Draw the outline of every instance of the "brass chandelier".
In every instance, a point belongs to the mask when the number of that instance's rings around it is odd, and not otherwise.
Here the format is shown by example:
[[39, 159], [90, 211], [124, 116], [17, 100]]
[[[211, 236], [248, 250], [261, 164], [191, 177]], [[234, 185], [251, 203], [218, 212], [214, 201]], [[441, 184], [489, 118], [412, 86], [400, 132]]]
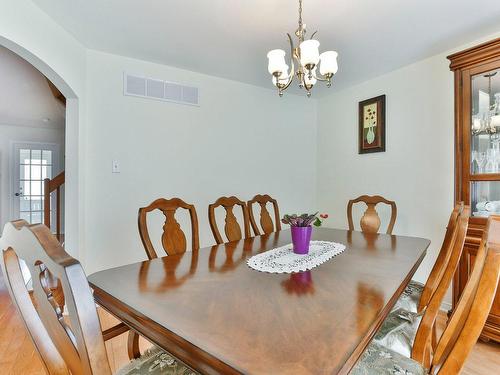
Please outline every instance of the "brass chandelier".
[[[338, 53], [334, 51], [327, 51], [320, 54], [319, 49], [320, 44], [317, 40], [313, 39], [317, 31], [312, 34], [310, 40], [305, 40], [306, 26], [302, 21], [302, 0], [299, 0], [299, 12], [298, 29], [294, 32], [298, 39], [298, 47], [294, 47], [291, 35], [287, 33], [289, 40], [291, 52], [290, 62], [291, 70], [285, 61], [285, 51], [280, 49], [270, 50], [267, 55], [268, 59], [268, 70], [272, 77], [273, 85], [277, 87], [279, 96], [283, 96], [283, 92], [289, 87], [296, 76], [300, 87], [298, 88], [305, 89], [308, 97], [311, 97], [311, 90], [317, 81], [321, 81], [326, 82], [327, 87], [331, 87], [332, 78], [338, 70], [338, 63], [337, 61]], [[297, 64], [297, 68], [295, 72], [295, 64]]]
[[492, 92], [492, 78], [496, 76], [498, 72], [494, 71], [483, 75], [483, 77], [488, 79], [488, 94], [487, 92], [488, 103], [486, 112], [480, 113], [473, 118], [472, 127], [472, 135], [483, 134], [489, 134], [491, 135], [496, 134], [495, 138], [497, 141], [500, 140], [500, 93], [494, 94], [495, 102], [492, 106], [491, 102]]

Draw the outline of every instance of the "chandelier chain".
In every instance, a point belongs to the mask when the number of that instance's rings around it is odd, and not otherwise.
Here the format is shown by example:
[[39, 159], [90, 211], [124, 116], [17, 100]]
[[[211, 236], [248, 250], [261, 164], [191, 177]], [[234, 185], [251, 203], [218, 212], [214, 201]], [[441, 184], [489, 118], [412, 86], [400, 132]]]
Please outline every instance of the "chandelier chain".
[[303, 23], [302, 22], [302, 0], [299, 0], [299, 30], [303, 29], [302, 28]]

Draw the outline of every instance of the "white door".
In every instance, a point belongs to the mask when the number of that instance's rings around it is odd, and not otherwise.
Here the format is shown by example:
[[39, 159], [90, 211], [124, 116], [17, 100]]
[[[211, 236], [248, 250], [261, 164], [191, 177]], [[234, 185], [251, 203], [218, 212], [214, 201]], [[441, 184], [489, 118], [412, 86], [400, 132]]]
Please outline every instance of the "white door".
[[[12, 219], [23, 219], [33, 224], [43, 222], [44, 210], [44, 185], [43, 180], [46, 178], [54, 178], [60, 171], [60, 149], [58, 144], [32, 143], [13, 143], [11, 160], [13, 161], [11, 177], [12, 175]], [[51, 207], [51, 222], [55, 222], [54, 217], [54, 207]]]

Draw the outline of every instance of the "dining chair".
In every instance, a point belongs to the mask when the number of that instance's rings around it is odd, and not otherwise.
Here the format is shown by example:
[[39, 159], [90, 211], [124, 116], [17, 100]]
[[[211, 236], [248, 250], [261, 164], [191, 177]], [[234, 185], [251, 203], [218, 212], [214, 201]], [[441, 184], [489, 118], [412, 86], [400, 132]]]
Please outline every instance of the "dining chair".
[[457, 233], [457, 224], [459, 217], [463, 214], [464, 208], [463, 202], [459, 202], [455, 206], [451, 214], [447, 225], [443, 242], [435, 262], [425, 284], [425, 285], [415, 280], [411, 280], [403, 293], [396, 303], [393, 309], [402, 308], [408, 311], [415, 312], [420, 312], [427, 305], [439, 282], [449, 261]]
[[[209, 223], [215, 240], [217, 244], [222, 244], [224, 241], [218, 228], [215, 214], [215, 210], [220, 207], [224, 208], [226, 213], [225, 218], [224, 232], [227, 238], [228, 242], [235, 241], [250, 237], [250, 228], [247, 204], [234, 196], [229, 197], [221, 197], [213, 203], [209, 205], [208, 211]], [[242, 233], [241, 227], [236, 218], [233, 211], [235, 206], [239, 206], [241, 208], [243, 217], [243, 228], [244, 232]]]
[[[92, 292], [81, 264], [64, 250], [58, 240], [45, 225], [40, 224], [30, 225], [23, 219], [6, 224], [0, 239], [1, 265], [7, 288], [28, 332], [48, 374], [99, 375], [107, 375], [111, 372], [100, 324]], [[161, 374], [193, 374], [193, 371], [166, 352], [154, 347], [142, 357], [130, 363], [117, 372], [121, 374], [148, 374], [153, 367]], [[50, 291], [47, 281], [50, 275], [60, 280], [69, 314], [65, 315]], [[31, 274], [33, 282], [33, 302], [25, 285], [19, 261], [24, 260]]]
[[[261, 195], [257, 194], [252, 199], [247, 202], [248, 211], [251, 225], [255, 235], [258, 236], [262, 234], [268, 234], [277, 231], [281, 230], [281, 224], [278, 204], [276, 200], [266, 194], [265, 195]], [[260, 224], [262, 232], [260, 230], [257, 224], [253, 210], [253, 206], [258, 204], [260, 207]], [[267, 207], [266, 207], [268, 203], [272, 204], [274, 213], [274, 225]]]
[[378, 233], [381, 225], [380, 218], [376, 210], [376, 206], [381, 203], [391, 206], [391, 216], [386, 233], [391, 235], [397, 216], [397, 207], [395, 202], [386, 199], [378, 195], [374, 196], [363, 195], [349, 201], [347, 207], [347, 213], [349, 230], [354, 230], [353, 218], [352, 211], [353, 205], [360, 202], [364, 203], [367, 207], [363, 215], [360, 220], [360, 226], [362, 231], [366, 233]]
[[[409, 357], [414, 355], [415, 345], [418, 337], [424, 336], [431, 339], [435, 346], [436, 339], [435, 321], [438, 315], [440, 307], [452, 281], [460, 260], [463, 250], [467, 231], [470, 212], [470, 206], [465, 206], [459, 217], [450, 241], [450, 245], [446, 251], [445, 260], [442, 268], [437, 267], [433, 267], [434, 273], [431, 273], [429, 282], [426, 283], [427, 287], [422, 295], [418, 312], [408, 311], [402, 308], [391, 311], [374, 338], [375, 342], [406, 356]], [[421, 322], [432, 322], [432, 324], [424, 324]], [[435, 279], [441, 275], [440, 280]], [[430, 331], [426, 330], [430, 327]]]
[[[188, 210], [190, 216], [191, 228], [191, 248], [193, 251], [199, 249], [199, 234], [197, 214], [194, 205], [189, 204], [178, 198], [166, 199], [160, 198], [153, 201], [150, 205], [140, 208], [138, 212], [138, 226], [140, 237], [147, 255], [150, 260], [159, 257], [152, 243], [148, 230], [147, 217], [150, 212], [157, 210], [161, 211], [165, 217], [161, 242], [163, 249], [167, 255], [182, 254], [187, 250], [187, 243], [186, 236], [175, 217], [177, 210], [182, 209]], [[127, 341], [128, 353], [130, 359], [139, 358], [141, 355], [139, 345], [139, 334], [132, 330], [130, 330]]]
[[189, 211], [191, 224], [191, 248], [194, 250], [199, 248], [199, 242], [198, 221], [195, 207], [179, 198], [166, 199], [161, 198], [153, 201], [150, 205], [140, 208], [138, 214], [138, 223], [139, 233], [146, 252], [149, 259], [153, 259], [158, 257], [157, 253], [154, 248], [149, 234], [147, 222], [147, 215], [154, 210], [158, 210], [162, 212], [165, 217], [165, 222], [163, 226], [163, 231], [161, 239], [162, 246], [167, 255], [171, 255], [183, 253], [187, 250], [187, 242], [186, 237], [175, 217], [176, 211], [181, 208]]
[[431, 349], [430, 329], [427, 325], [434, 325], [432, 319], [426, 320], [425, 314], [422, 320], [422, 334], [417, 336], [414, 351], [412, 358], [408, 358], [383, 346], [373, 342], [369, 344], [367, 348], [351, 372], [352, 375], [384, 374], [411, 374], [415, 375], [432, 374], [446, 375], [459, 374], [482, 331], [495, 297], [500, 277], [500, 216], [490, 216], [486, 228], [481, 244], [477, 253], [472, 272], [463, 293], [434, 350]]

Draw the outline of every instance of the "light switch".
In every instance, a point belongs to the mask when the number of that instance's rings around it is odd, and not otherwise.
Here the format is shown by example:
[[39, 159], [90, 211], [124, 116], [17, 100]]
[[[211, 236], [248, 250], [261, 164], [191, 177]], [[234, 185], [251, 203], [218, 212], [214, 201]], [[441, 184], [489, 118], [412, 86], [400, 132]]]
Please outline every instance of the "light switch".
[[112, 173], [120, 173], [120, 166], [119, 162], [120, 161], [114, 160], [112, 162]]

